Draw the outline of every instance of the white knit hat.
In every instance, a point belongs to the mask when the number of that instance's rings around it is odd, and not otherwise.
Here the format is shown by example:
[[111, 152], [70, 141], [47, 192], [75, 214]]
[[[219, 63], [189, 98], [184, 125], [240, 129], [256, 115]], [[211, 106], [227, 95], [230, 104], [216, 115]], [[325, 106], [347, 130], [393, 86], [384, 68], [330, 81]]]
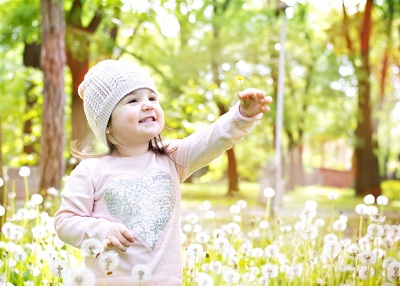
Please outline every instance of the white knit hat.
[[85, 113], [90, 126], [97, 138], [102, 142], [106, 144], [106, 129], [113, 110], [120, 100], [127, 95], [132, 92], [139, 89], [146, 88], [150, 89], [156, 93], [158, 93], [154, 82], [147, 72], [134, 64], [126, 62], [114, 60], [104, 60], [92, 67], [85, 76], [83, 82], [79, 85], [78, 90], [79, 95], [83, 100]]

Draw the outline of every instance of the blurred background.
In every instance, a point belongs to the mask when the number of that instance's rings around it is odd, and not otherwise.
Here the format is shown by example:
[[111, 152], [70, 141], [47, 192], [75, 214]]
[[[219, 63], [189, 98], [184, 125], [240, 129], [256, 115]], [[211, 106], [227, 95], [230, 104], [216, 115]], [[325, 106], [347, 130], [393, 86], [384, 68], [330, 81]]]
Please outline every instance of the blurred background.
[[[194, 174], [183, 188], [183, 194], [200, 194], [217, 188], [223, 196], [235, 196], [250, 183], [254, 199], [263, 202], [263, 190], [270, 187], [276, 191], [274, 206], [278, 209], [285, 195], [300, 187], [317, 186], [350, 190], [350, 196], [362, 197], [370, 193], [376, 197], [386, 191], [399, 201], [400, 182], [400, 2], [395, 0], [162, 0], [0, 0], [0, 176], [19, 196], [24, 197], [24, 177], [19, 173], [21, 166], [30, 166], [29, 191], [46, 196], [49, 188], [62, 189], [63, 178], [79, 163], [69, 153], [70, 142], [76, 140], [98, 152], [104, 151], [96, 143], [87, 123], [77, 88], [89, 68], [100, 60], [111, 58], [135, 62], [148, 69], [157, 84], [166, 116], [166, 127], [162, 136], [169, 138], [181, 138], [213, 122], [237, 101], [237, 91], [250, 87], [262, 89], [274, 98], [271, 112], [264, 116], [251, 134], [207, 167]], [[202, 186], [191, 193], [192, 186]]]

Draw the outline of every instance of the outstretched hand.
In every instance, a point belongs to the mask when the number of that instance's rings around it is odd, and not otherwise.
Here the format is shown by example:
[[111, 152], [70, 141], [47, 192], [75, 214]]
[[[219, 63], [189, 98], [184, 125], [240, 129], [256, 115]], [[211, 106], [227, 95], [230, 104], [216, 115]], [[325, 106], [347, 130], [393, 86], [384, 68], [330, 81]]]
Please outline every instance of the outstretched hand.
[[272, 101], [272, 97], [266, 95], [264, 91], [253, 88], [247, 88], [247, 89], [238, 93], [238, 97], [241, 101], [240, 106], [240, 112], [243, 116], [248, 117], [253, 117], [260, 113], [266, 113], [270, 111], [270, 107], [268, 106]]
[[103, 244], [104, 248], [110, 248], [114, 247], [121, 251], [126, 252], [127, 248], [134, 242], [134, 237], [132, 231], [127, 228], [123, 224], [117, 223], [111, 228], [106, 237], [107, 238], [103, 240]]

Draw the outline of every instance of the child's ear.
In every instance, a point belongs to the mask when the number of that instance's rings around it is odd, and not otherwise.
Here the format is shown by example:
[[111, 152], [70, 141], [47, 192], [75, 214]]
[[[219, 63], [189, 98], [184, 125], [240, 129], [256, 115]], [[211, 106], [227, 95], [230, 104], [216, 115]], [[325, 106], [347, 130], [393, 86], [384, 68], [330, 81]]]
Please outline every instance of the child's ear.
[[111, 132], [111, 131], [108, 126], [106, 129], [106, 134], [110, 134]]

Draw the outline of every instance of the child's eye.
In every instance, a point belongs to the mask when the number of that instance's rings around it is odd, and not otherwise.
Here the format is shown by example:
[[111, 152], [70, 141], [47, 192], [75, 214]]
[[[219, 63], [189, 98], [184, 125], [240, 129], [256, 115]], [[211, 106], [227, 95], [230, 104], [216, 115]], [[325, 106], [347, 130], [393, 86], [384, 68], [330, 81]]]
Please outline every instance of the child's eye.
[[148, 99], [151, 101], [157, 101], [157, 97], [155, 96], [153, 96]]
[[134, 103], [138, 101], [136, 99], [132, 99], [127, 102], [129, 103]]

